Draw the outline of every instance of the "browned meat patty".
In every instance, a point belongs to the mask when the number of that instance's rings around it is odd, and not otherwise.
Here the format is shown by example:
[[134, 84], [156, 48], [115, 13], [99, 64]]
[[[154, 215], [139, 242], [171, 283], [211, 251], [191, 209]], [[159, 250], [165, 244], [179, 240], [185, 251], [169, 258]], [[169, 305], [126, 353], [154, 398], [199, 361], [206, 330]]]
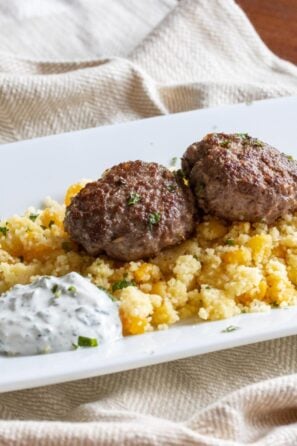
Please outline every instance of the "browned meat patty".
[[276, 149], [263, 142], [244, 134], [233, 134], [215, 133], [207, 135], [202, 141], [192, 144], [186, 151], [182, 160], [182, 168], [189, 177], [191, 186], [196, 196], [198, 205], [204, 212], [209, 213], [227, 220], [240, 220], [255, 221], [264, 220], [269, 224], [282, 215], [297, 208], [297, 164], [291, 157], [281, 153]]
[[164, 167], [155, 163], [148, 163], [140, 161], [120, 163], [110, 169], [97, 181], [87, 184], [72, 200], [66, 211], [64, 225], [73, 240], [80, 244], [91, 255], [96, 255], [104, 253], [113, 258], [126, 261], [134, 260], [155, 255], [163, 248], [178, 244], [191, 235], [194, 229], [195, 211], [195, 200], [191, 191], [184, 183], [183, 179], [174, 174]]

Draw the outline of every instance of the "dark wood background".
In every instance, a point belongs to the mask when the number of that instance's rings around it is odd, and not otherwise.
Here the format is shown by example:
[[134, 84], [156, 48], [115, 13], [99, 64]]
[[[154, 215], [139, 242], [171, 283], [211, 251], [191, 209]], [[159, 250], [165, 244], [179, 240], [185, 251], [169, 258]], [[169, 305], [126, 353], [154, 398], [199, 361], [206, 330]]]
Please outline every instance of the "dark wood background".
[[236, 0], [237, 2], [245, 12], [249, 18], [264, 42], [274, 53], [283, 58], [297, 64], [297, 0]]

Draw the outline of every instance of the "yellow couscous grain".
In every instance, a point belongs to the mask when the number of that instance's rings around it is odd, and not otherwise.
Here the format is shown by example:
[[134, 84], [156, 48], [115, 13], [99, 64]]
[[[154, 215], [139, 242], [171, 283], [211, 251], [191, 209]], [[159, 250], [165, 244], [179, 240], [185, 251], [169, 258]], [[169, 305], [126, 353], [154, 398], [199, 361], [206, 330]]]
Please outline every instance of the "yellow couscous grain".
[[231, 317], [242, 312], [266, 311], [275, 306], [284, 307], [297, 304], [297, 213], [284, 216], [271, 227], [262, 222], [252, 224], [247, 222], [227, 223], [214, 218], [206, 218], [197, 225], [196, 235], [178, 246], [163, 251], [153, 259], [143, 261], [120, 263], [104, 256], [92, 257], [78, 249], [77, 245], [70, 240], [63, 226], [65, 207], [87, 182], [82, 182], [71, 186], [67, 191], [64, 205], [47, 198], [43, 210], [31, 208], [22, 216], [14, 216], [0, 223], [0, 294], [17, 284], [25, 284], [31, 282], [40, 275], [50, 275], [61, 276], [71, 271], [75, 271], [91, 279], [96, 285], [104, 288], [118, 300], [125, 334], [137, 334], [157, 329], [161, 329], [187, 317], [195, 317], [201, 320], [213, 320]]

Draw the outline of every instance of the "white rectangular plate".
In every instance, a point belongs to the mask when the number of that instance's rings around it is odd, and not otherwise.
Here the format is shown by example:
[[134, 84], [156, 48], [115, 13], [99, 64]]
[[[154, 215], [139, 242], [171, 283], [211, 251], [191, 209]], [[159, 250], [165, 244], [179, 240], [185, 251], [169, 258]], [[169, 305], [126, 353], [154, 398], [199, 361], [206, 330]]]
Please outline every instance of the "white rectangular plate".
[[[91, 129], [0, 146], [1, 165], [0, 186], [2, 197], [0, 208], [0, 217], [7, 217], [15, 213], [21, 213], [30, 205], [40, 206], [43, 199], [49, 195], [61, 201], [67, 187], [81, 178], [98, 178], [104, 169], [125, 160], [139, 159], [159, 162], [167, 166], [173, 156], [181, 156], [188, 145], [210, 132], [247, 132], [275, 146], [286, 153], [297, 156], [296, 124], [297, 110], [297, 97], [260, 101], [250, 105], [244, 104], [208, 109], [148, 119], [130, 123]], [[0, 357], [0, 391], [16, 390], [112, 373], [233, 347], [280, 337], [297, 334], [297, 307], [286, 310], [276, 310], [263, 314], [244, 314], [225, 321], [197, 323], [180, 323], [165, 331], [125, 338], [111, 345], [105, 345], [98, 348], [30, 357]], [[225, 333], [221, 331], [232, 324], [241, 327], [233, 332]]]

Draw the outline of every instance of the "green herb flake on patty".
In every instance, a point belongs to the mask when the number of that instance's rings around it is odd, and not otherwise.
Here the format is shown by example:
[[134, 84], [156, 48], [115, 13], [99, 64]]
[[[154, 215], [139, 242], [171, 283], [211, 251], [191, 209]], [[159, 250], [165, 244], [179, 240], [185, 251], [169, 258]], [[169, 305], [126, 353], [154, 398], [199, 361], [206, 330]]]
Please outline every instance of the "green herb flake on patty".
[[263, 147], [264, 145], [265, 144], [261, 141], [257, 139], [255, 139], [252, 141], [252, 145], [256, 147]]
[[229, 148], [230, 142], [229, 140], [226, 140], [222, 141], [219, 143], [221, 147], [225, 148]]
[[148, 221], [148, 225], [150, 230], [152, 230], [154, 226], [158, 224], [160, 222], [161, 218], [161, 214], [159, 212], [156, 212], [149, 214]]
[[169, 184], [166, 186], [168, 191], [170, 192], [174, 192], [176, 189], [176, 185], [172, 184]]
[[137, 193], [132, 192], [129, 197], [127, 203], [129, 206], [137, 204], [140, 200], [141, 202], [141, 196]]
[[243, 139], [248, 139], [251, 137], [247, 134], [249, 133], [237, 133], [235, 134]]

